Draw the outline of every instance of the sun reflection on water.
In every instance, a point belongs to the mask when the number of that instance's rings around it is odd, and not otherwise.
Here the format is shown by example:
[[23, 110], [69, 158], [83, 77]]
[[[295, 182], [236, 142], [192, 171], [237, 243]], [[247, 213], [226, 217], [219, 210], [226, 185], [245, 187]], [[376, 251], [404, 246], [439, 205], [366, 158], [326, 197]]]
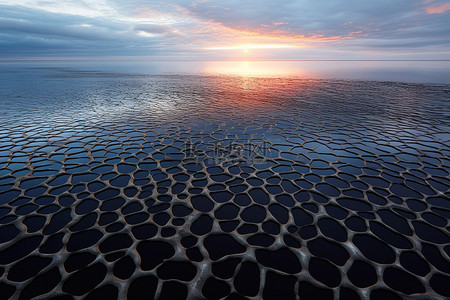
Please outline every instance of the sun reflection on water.
[[230, 75], [244, 77], [301, 77], [303, 74], [302, 70], [297, 66], [293, 66], [292, 64], [287, 64], [283, 62], [271, 61], [250, 61], [247, 60], [243, 61], [212, 61], [205, 64], [203, 71], [208, 74], [221, 75]]

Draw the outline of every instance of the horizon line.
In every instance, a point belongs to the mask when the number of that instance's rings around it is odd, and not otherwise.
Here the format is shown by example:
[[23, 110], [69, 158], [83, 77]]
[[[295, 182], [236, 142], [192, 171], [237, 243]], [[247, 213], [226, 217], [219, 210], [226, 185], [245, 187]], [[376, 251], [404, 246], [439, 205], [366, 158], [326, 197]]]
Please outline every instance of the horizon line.
[[[375, 61], [406, 61], [425, 61], [435, 62], [444, 61], [450, 61], [450, 57], [449, 59], [148, 59], [149, 62], [180, 62], [213, 61], [224, 61], [222, 62], [231, 61], [229, 62], [236, 61], [294, 61]], [[0, 58], [0, 62], [31, 61], [78, 61], [82, 60], [95, 61], [106, 61], [114, 59], [123, 58], [123, 61], [140, 61], [149, 57], [143, 56], [109, 56], [104, 58], [94, 57], [43, 57], [7, 58]]]

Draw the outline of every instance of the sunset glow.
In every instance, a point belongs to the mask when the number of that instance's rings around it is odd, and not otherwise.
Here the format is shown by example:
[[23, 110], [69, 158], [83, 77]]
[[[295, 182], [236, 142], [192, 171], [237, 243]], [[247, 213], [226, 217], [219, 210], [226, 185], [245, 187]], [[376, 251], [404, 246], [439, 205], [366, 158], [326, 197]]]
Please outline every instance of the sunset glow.
[[250, 48], [251, 49], [276, 49], [291, 48], [295, 48], [298, 46], [287, 45], [283, 45], [265, 44], [261, 44], [259, 45], [237, 45], [231, 46], [211, 47], [206, 48], [204, 49], [211, 50], [243, 50], [246, 52], [248, 52]]
[[246, 78], [247, 77], [267, 77], [271, 78], [278, 77], [299, 77], [305, 74], [298, 66], [290, 66], [286, 64], [281, 64], [275, 61], [255, 61], [243, 60], [241, 61], [215, 61], [207, 62], [203, 71], [206, 73], [211, 74], [228, 75]]

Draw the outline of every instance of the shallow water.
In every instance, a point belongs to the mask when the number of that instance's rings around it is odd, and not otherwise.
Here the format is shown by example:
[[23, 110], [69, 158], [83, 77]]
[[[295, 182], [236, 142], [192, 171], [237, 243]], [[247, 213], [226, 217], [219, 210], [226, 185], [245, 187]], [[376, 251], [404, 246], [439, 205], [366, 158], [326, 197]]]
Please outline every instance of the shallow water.
[[98, 71], [80, 71], [73, 68], [27, 68], [23, 64], [0, 74], [0, 259], [1, 289], [7, 296], [26, 299], [34, 297], [71, 296], [138, 299], [141, 294], [162, 299], [203, 298], [214, 299], [251, 297], [268, 299], [311, 298], [378, 299], [416, 297], [450, 297], [450, 241], [448, 220], [450, 216], [450, 100], [450, 85], [334, 79], [307, 79], [293, 76], [255, 77], [239, 75], [159, 75]]
[[85, 70], [80, 76], [98, 76], [100, 72], [122, 74], [159, 75], [184, 75], [225, 76], [275, 78], [322, 79], [357, 80], [426, 83], [441, 83], [450, 84], [450, 60], [442, 61], [374, 60], [370, 61], [334, 60], [311, 61], [305, 60], [277, 61], [240, 60], [232, 61], [159, 61], [141, 57], [118, 58], [114, 59], [108, 58], [99, 58], [91, 59], [81, 58], [69, 60], [65, 59], [57, 60], [51, 59], [12, 61], [0, 61], [0, 69], [4, 75], [22, 69], [28, 70], [33, 67], [35, 72], [40, 69], [51, 69], [68, 72], [79, 72]]

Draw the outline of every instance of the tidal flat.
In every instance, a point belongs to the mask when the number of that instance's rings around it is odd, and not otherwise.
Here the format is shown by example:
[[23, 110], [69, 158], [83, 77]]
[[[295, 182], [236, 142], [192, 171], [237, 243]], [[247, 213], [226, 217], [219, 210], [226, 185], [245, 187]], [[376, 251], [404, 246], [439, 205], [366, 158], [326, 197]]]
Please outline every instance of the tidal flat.
[[382, 81], [360, 75], [361, 80], [331, 77], [254, 74], [250, 71], [233, 73], [213, 71], [194, 74], [157, 72], [152, 74], [106, 70], [21, 65], [2, 67], [0, 92], [0, 299], [72, 299], [79, 296], [88, 299], [353, 299], [442, 299], [450, 296], [450, 83], [447, 76], [434, 78], [432, 82]]

